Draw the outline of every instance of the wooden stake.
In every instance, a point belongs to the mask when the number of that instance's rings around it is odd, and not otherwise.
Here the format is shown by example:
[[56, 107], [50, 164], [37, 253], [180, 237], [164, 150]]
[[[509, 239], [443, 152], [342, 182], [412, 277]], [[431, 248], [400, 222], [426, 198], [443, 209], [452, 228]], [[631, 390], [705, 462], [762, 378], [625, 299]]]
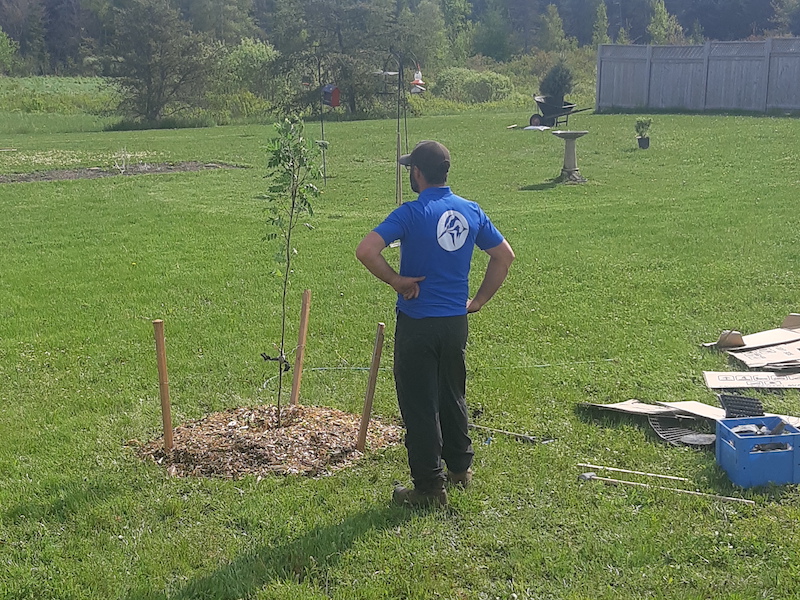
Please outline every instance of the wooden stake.
[[297, 405], [299, 400], [301, 382], [304, 357], [308, 327], [308, 321], [310, 309], [311, 291], [307, 289], [303, 291], [298, 340], [294, 370], [292, 388], [290, 399], [290, 405]]
[[159, 319], [153, 321], [156, 348], [159, 379], [159, 385], [162, 414], [162, 420], [164, 435], [164, 445], [165, 451], [170, 451], [173, 447], [173, 433], [171, 417], [171, 410], [169, 392], [169, 384], [167, 371], [164, 328], [164, 321]]
[[381, 322], [378, 325], [370, 370], [368, 384], [366, 392], [359, 433], [356, 445], [358, 451], [363, 452], [365, 448], [366, 437], [373, 401], [383, 344], [385, 324]]

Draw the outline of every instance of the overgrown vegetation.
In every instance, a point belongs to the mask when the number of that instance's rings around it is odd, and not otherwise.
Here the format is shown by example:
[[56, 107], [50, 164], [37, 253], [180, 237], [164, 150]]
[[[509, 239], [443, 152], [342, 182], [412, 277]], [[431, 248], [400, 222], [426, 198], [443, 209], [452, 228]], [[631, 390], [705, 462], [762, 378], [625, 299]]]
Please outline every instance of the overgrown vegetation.
[[0, 110], [11, 112], [30, 113], [58, 113], [64, 115], [70, 115], [83, 113], [106, 116], [114, 114], [119, 102], [119, 97], [115, 90], [107, 81], [100, 78], [29, 77], [0, 78]]
[[[561, 58], [573, 70], [577, 89], [593, 94], [593, 69], [584, 69], [583, 58], [605, 42], [674, 44], [701, 43], [705, 38], [728, 39], [797, 33], [795, 25], [800, 21], [800, 5], [794, 0], [725, 0], [721, 2], [673, 0], [668, 12], [663, 0], [632, 0], [612, 6], [603, 1], [556, 0], [548, 2], [441, 0], [340, 0], [277, 0], [269, 2], [242, 0], [218, 6], [210, 0], [133, 0], [115, 3], [104, 0], [74, 6], [49, 0], [21, 0], [0, 5], [0, 74], [27, 75], [40, 74], [111, 77], [120, 90], [120, 116], [150, 125], [164, 119], [207, 119], [220, 124], [298, 114], [308, 119], [318, 114], [321, 86], [334, 82], [341, 90], [342, 106], [333, 112], [341, 119], [388, 116], [392, 111], [377, 72], [402, 70], [402, 85], [406, 85], [419, 65], [432, 83], [440, 79], [439, 98], [466, 104], [503, 102], [535, 91], [544, 73]], [[543, 62], [548, 64], [534, 73], [517, 70], [516, 64]], [[452, 73], [462, 70], [457, 87], [452, 85]]]

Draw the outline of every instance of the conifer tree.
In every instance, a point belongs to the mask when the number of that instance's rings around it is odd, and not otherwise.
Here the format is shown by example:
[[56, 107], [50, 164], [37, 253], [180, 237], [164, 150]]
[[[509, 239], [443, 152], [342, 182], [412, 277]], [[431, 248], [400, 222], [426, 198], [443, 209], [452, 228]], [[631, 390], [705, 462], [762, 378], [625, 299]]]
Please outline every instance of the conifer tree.
[[592, 45], [595, 49], [600, 45], [610, 43], [610, 38], [608, 34], [608, 26], [609, 26], [605, 2], [601, 0], [597, 7], [593, 29], [592, 38]]
[[542, 16], [542, 23], [538, 38], [538, 47], [543, 50], [548, 51], [563, 52], [575, 46], [574, 40], [567, 38], [564, 29], [563, 22], [558, 12], [557, 7], [553, 4], [549, 4], [545, 12]]
[[650, 42], [657, 45], [680, 44], [685, 43], [685, 38], [683, 30], [675, 16], [668, 13], [663, 0], [652, 0], [651, 6], [652, 10], [652, 14], [650, 22], [646, 29], [650, 37]]

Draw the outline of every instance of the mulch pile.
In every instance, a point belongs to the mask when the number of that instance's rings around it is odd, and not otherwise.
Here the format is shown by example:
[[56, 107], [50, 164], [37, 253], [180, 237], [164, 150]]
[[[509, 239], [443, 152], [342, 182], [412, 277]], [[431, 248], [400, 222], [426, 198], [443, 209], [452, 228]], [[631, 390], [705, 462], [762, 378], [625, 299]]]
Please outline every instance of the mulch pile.
[[148, 164], [142, 163], [128, 165], [121, 169], [105, 169], [98, 167], [63, 170], [56, 170], [17, 174], [0, 175], [0, 184], [9, 183], [21, 183], [103, 178], [103, 177], [190, 172], [208, 170], [242, 168], [233, 165], [221, 163], [205, 163], [193, 161], [185, 162]]
[[[269, 474], [300, 474], [310, 476], [324, 475], [349, 466], [364, 455], [355, 449], [360, 424], [360, 416], [325, 407], [295, 405], [281, 408], [281, 427], [277, 426], [277, 411], [275, 406], [263, 406], [252, 408], [239, 408], [211, 414], [201, 419], [176, 427], [173, 433], [174, 448], [169, 452], [164, 451], [163, 438], [156, 439], [144, 445], [140, 450], [141, 456], [167, 468], [168, 475], [179, 477], [215, 477], [238, 479], [247, 475], [253, 475], [260, 478]], [[400, 443], [403, 432], [402, 427], [382, 423], [373, 417], [367, 431], [366, 448], [373, 450]]]

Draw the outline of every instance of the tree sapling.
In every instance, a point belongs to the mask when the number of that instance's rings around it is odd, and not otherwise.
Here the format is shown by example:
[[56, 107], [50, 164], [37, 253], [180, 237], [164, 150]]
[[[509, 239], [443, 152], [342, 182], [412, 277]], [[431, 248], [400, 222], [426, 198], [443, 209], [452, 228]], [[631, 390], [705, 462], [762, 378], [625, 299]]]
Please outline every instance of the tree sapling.
[[[278, 134], [268, 145], [268, 168], [272, 177], [272, 182], [267, 192], [259, 197], [267, 202], [268, 223], [275, 231], [269, 232], [265, 238], [269, 241], [280, 239], [280, 249], [275, 257], [279, 267], [275, 272], [282, 280], [281, 334], [277, 358], [261, 354], [265, 360], [277, 361], [278, 365], [277, 425], [281, 426], [281, 399], [283, 374], [290, 369], [290, 364], [286, 357], [285, 348], [288, 281], [292, 268], [292, 258], [297, 252], [292, 243], [292, 235], [302, 216], [306, 214], [313, 216], [312, 200], [321, 193], [314, 182], [320, 175], [317, 160], [319, 148], [314, 142], [304, 136], [304, 124], [299, 118], [290, 117], [275, 125]], [[310, 229], [311, 225], [304, 223]]]

